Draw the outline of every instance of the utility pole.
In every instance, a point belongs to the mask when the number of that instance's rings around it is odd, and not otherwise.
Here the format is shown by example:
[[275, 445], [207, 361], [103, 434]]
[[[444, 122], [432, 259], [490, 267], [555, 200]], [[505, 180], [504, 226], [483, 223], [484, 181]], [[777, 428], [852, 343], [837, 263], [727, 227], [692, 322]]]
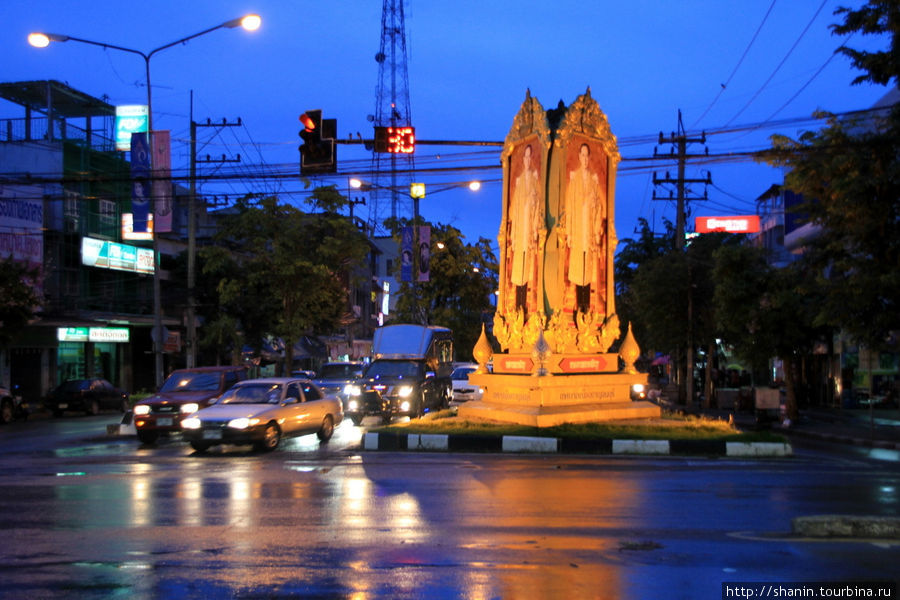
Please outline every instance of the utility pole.
[[[672, 149], [669, 154], [677, 163], [677, 176], [674, 180], [667, 171], [664, 178], [658, 178], [654, 172], [653, 180], [654, 186], [666, 184], [676, 186], [676, 221], [675, 246], [678, 251], [683, 251], [685, 244], [686, 203], [690, 200], [708, 199], [708, 193], [705, 187], [703, 197], [688, 198], [688, 184], [701, 183], [706, 186], [711, 184], [711, 176], [708, 170], [705, 178], [689, 178], [685, 177], [687, 159], [708, 156], [708, 147], [704, 154], [688, 154], [687, 149], [689, 144], [698, 143], [705, 144], [706, 140], [705, 131], [698, 137], [690, 137], [686, 134], [682, 119], [682, 114], [679, 109], [678, 114], [678, 133], [672, 132], [667, 139], [661, 131], [659, 135], [659, 144], [671, 143]], [[686, 395], [685, 399], [687, 408], [693, 406], [694, 368], [694, 348], [692, 318], [693, 314], [693, 287], [690, 263], [688, 262], [687, 301], [687, 346], [685, 386]], [[653, 200], [673, 200], [671, 190], [668, 198], [657, 196], [654, 189]], [[660, 154], [654, 148], [654, 157], [666, 156]]]
[[212, 123], [208, 118], [206, 124], [199, 124], [194, 121], [191, 113], [190, 132], [190, 186], [188, 210], [188, 269], [187, 280], [188, 300], [186, 325], [187, 333], [187, 346], [186, 365], [188, 369], [196, 366], [197, 349], [195, 284], [196, 276], [196, 222], [197, 216], [196, 185], [197, 163], [215, 163], [240, 162], [241, 158], [239, 154], [233, 159], [227, 159], [224, 155], [219, 159], [212, 159], [207, 155], [206, 159], [197, 159], [197, 127], [213, 127], [218, 128], [242, 125], [240, 117], [235, 123], [228, 123], [225, 119], [220, 123]]
[[[666, 184], [674, 185], [677, 191], [676, 224], [676, 248], [683, 249], [685, 234], [686, 202], [691, 200], [709, 199], [706, 189], [702, 197], [687, 198], [687, 184], [700, 183], [707, 185], [711, 185], [711, 177], [708, 171], [706, 178], [685, 178], [685, 171], [686, 163], [688, 159], [708, 156], [708, 147], [705, 154], [687, 154], [688, 144], [699, 143], [705, 144], [706, 140], [705, 131], [698, 137], [690, 137], [686, 135], [683, 124], [681, 111], [679, 109], [678, 114], [678, 133], [672, 132], [667, 139], [661, 131], [659, 135], [659, 144], [672, 144], [672, 149], [669, 155], [672, 159], [677, 160], [677, 177], [673, 179], [667, 170], [664, 178], [658, 178], [654, 171], [653, 182], [654, 186]], [[673, 200], [671, 190], [668, 197], [658, 196], [654, 190], [653, 200]], [[654, 152], [655, 157], [665, 158], [665, 154], [659, 154], [655, 147]]]

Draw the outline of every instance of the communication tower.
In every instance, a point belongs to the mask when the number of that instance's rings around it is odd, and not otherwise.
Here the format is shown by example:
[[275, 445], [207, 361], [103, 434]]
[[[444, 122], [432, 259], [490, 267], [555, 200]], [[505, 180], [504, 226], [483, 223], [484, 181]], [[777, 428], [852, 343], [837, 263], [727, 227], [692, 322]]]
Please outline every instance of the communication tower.
[[[374, 127], [404, 128], [412, 126], [410, 107], [404, 9], [404, 0], [383, 0], [380, 49], [375, 56], [379, 73], [376, 94], [375, 114], [368, 116]], [[378, 229], [383, 229], [384, 220], [388, 217], [412, 216], [412, 201], [409, 194], [409, 184], [413, 181], [414, 160], [412, 152], [404, 153], [373, 151], [373, 185], [370, 196], [369, 217], [371, 225]]]

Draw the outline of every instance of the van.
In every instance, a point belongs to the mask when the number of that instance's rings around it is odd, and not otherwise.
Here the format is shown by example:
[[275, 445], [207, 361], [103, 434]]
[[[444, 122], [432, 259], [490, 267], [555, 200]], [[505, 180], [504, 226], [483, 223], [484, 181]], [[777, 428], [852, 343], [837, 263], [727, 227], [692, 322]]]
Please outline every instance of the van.
[[373, 340], [373, 360], [356, 384], [347, 387], [348, 396], [345, 413], [358, 426], [366, 416], [378, 416], [385, 424], [398, 416], [420, 417], [427, 412], [449, 407], [452, 392], [451, 375], [453, 368], [453, 342], [451, 330], [443, 327], [406, 324], [397, 324], [376, 329]]

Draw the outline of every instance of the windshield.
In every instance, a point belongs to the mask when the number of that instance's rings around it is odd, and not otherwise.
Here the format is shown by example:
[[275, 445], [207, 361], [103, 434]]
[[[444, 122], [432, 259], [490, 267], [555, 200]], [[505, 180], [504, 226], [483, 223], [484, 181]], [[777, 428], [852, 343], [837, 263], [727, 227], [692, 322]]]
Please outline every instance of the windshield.
[[337, 364], [326, 364], [319, 370], [318, 378], [323, 379], [354, 379], [360, 376], [361, 372], [361, 368], [357, 365]]
[[216, 391], [219, 389], [221, 374], [217, 372], [216, 373], [194, 372], [185, 372], [181, 373], [173, 373], [164, 383], [159, 392], [211, 391]]
[[72, 392], [89, 389], [90, 380], [71, 380], [67, 381], [59, 387], [64, 391]]
[[366, 377], [373, 378], [388, 377], [407, 378], [415, 378], [419, 376], [420, 370], [420, 364], [414, 361], [376, 361], [371, 364], [366, 372]]
[[468, 380], [468, 375], [474, 372], [477, 369], [474, 367], [458, 367], [452, 372], [451, 377], [452, 380], [461, 380], [465, 381]]
[[217, 402], [217, 404], [257, 404], [278, 403], [281, 398], [281, 384], [247, 384], [233, 387], [224, 393]]

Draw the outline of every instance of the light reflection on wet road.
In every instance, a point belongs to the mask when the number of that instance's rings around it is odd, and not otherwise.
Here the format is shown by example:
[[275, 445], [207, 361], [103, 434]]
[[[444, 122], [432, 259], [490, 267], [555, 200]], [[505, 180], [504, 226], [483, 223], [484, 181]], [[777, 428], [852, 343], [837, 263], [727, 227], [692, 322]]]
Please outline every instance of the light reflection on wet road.
[[719, 598], [723, 581], [812, 581], [889, 578], [900, 557], [900, 545], [864, 541], [807, 541], [787, 537], [793, 516], [836, 513], [897, 515], [900, 474], [895, 466], [876, 466], [847, 459], [828, 464], [819, 455], [769, 460], [388, 453], [358, 453], [359, 430], [347, 423], [329, 445], [320, 446], [313, 435], [290, 441], [271, 455], [234, 447], [197, 455], [176, 439], [148, 449], [131, 440], [84, 434], [109, 421], [108, 417], [17, 424], [0, 432], [0, 597], [55, 598], [246, 598], [308, 596], [326, 598]]

